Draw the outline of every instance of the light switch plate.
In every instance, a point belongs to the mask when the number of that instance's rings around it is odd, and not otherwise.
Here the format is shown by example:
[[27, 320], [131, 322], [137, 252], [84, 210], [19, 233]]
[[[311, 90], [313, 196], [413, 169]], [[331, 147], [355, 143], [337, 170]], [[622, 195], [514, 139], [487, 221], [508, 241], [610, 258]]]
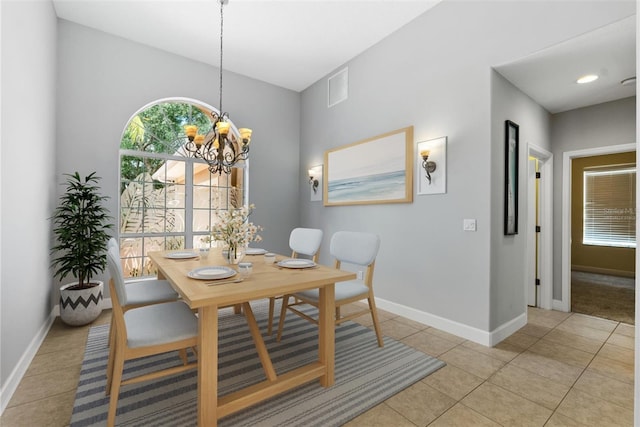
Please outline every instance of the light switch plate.
[[466, 231], [476, 231], [476, 220], [474, 219], [464, 219], [463, 222], [463, 230]]

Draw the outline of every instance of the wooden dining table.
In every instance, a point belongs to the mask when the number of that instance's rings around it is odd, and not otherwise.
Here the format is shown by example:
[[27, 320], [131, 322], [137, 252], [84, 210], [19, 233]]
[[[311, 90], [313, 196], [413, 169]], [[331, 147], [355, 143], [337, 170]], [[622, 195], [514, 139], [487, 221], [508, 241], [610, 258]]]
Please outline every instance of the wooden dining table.
[[[188, 273], [196, 268], [208, 266], [225, 266], [238, 269], [227, 264], [219, 249], [212, 249], [208, 255], [201, 257], [173, 259], [168, 257], [173, 251], [148, 252], [148, 256], [157, 268], [159, 278], [168, 280], [186, 303], [198, 313], [198, 367], [197, 388], [198, 426], [216, 426], [218, 419], [303, 384], [316, 380], [325, 388], [334, 384], [335, 356], [335, 282], [356, 279], [355, 273], [320, 265], [310, 268], [285, 268], [278, 266], [277, 262], [287, 257], [276, 255], [276, 263], [266, 264], [263, 255], [246, 255], [243, 261], [253, 263], [253, 270], [249, 277], [237, 283], [228, 279], [214, 280], [204, 280], [189, 278]], [[256, 300], [293, 293], [315, 288], [319, 288], [318, 339], [318, 360], [306, 365], [281, 374], [275, 372], [249, 302]], [[266, 379], [261, 382], [222, 397], [218, 397], [218, 309], [230, 306], [241, 306], [248, 323]]]

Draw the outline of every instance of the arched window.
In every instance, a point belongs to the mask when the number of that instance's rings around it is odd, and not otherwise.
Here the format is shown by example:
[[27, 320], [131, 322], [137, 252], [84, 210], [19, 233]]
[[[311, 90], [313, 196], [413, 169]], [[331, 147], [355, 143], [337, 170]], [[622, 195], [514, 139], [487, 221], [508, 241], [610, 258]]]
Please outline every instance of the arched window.
[[[206, 134], [211, 131], [213, 124], [211, 112], [218, 112], [214, 108], [194, 100], [182, 99], [163, 99], [147, 105], [134, 114], [125, 128], [120, 145], [120, 168], [119, 239], [124, 272], [126, 277], [151, 275], [155, 273], [146, 255], [149, 251], [198, 247], [208, 243], [207, 237], [215, 217], [212, 210], [243, 206], [247, 202], [248, 196], [245, 186], [248, 175], [248, 162], [241, 162], [228, 174], [211, 174], [205, 161], [193, 158], [184, 148], [186, 140], [184, 126], [190, 124], [198, 125], [199, 133]], [[238, 132], [232, 124], [233, 131]]]

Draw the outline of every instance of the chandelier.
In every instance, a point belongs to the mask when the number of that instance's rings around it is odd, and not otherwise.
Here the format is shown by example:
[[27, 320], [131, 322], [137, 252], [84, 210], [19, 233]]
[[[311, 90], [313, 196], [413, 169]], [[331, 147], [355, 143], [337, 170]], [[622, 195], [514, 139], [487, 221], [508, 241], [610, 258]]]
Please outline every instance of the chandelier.
[[213, 121], [212, 131], [206, 135], [198, 134], [198, 127], [194, 125], [188, 125], [184, 126], [185, 133], [188, 140], [184, 146], [185, 150], [195, 157], [206, 161], [210, 172], [214, 174], [230, 173], [232, 168], [239, 161], [248, 159], [252, 130], [245, 128], [238, 129], [238, 136], [234, 133], [229, 118], [229, 114], [223, 111], [222, 107], [223, 39], [223, 7], [229, 0], [219, 0], [220, 6], [220, 56], [219, 79], [219, 113], [211, 112]]

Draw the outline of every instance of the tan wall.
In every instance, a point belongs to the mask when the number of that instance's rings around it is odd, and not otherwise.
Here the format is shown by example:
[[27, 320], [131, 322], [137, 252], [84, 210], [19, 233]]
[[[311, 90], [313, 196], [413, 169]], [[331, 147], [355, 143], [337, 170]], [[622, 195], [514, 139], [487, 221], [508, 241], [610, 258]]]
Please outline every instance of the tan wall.
[[635, 249], [586, 245], [582, 245], [583, 229], [583, 172], [586, 167], [620, 164], [635, 164], [635, 152], [630, 152], [573, 159], [572, 165], [572, 199], [571, 203], [572, 217], [572, 243], [571, 252], [572, 258], [571, 263], [574, 270], [586, 271], [631, 277], [635, 277]]

